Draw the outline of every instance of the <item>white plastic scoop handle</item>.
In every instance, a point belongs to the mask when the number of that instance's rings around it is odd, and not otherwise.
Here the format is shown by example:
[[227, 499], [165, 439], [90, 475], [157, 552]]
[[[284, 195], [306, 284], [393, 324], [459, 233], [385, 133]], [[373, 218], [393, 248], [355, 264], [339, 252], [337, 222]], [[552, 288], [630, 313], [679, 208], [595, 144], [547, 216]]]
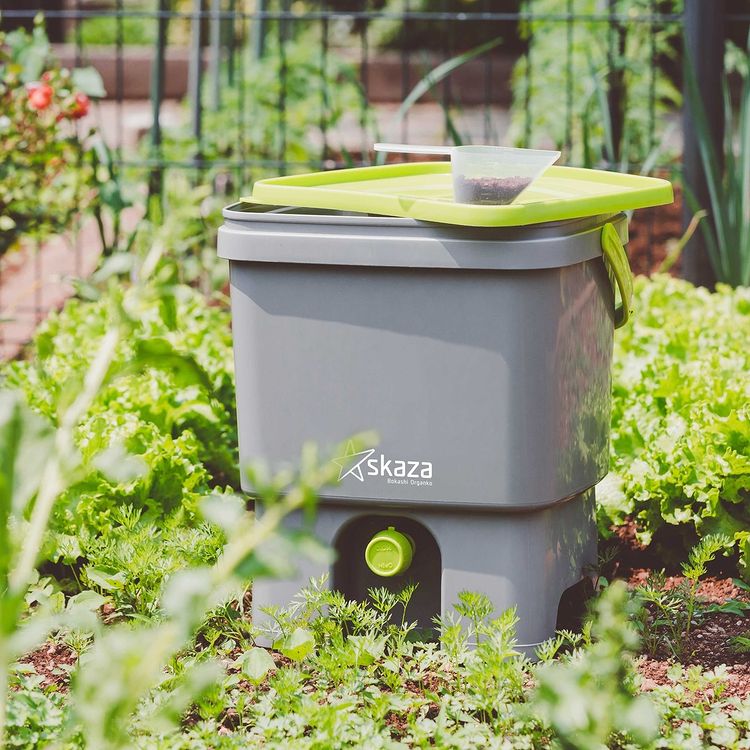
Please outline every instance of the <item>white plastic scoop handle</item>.
[[445, 146], [413, 145], [409, 144], [381, 143], [374, 143], [374, 150], [380, 152], [398, 153], [421, 154], [451, 155], [455, 147]]

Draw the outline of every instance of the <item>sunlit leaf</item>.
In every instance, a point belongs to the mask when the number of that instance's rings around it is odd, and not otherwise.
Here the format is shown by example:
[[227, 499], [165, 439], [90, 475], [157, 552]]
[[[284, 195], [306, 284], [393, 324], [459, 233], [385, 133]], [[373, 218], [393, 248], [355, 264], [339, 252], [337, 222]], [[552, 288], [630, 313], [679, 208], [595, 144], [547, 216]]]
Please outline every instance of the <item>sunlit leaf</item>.
[[267, 650], [259, 647], [253, 647], [244, 653], [239, 660], [240, 666], [242, 673], [248, 680], [254, 684], [259, 684], [266, 676], [270, 670], [275, 668], [275, 663]]
[[297, 627], [287, 636], [280, 639], [275, 642], [273, 647], [288, 658], [294, 661], [301, 661], [313, 652], [315, 648], [315, 640], [314, 636], [309, 630], [299, 627]]

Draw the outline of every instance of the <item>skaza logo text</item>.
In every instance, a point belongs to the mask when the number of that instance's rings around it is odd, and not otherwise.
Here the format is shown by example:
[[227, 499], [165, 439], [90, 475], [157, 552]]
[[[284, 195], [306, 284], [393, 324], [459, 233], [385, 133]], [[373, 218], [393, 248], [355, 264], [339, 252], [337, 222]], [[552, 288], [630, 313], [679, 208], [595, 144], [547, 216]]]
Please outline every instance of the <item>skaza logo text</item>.
[[389, 483], [421, 485], [431, 484], [433, 473], [433, 464], [428, 461], [408, 460], [388, 458], [383, 454], [375, 455], [375, 449], [371, 449], [355, 452], [353, 444], [349, 442], [345, 455], [332, 460], [340, 469], [338, 480], [340, 481], [352, 475], [360, 482], [364, 482], [366, 477], [377, 477], [386, 478]]

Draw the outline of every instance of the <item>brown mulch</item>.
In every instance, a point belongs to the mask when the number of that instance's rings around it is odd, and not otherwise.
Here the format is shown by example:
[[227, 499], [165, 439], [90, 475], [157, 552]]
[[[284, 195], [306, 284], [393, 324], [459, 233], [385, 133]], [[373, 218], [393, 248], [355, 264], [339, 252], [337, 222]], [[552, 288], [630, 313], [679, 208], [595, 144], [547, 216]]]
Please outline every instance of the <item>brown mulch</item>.
[[[682, 197], [678, 186], [675, 186], [675, 202], [669, 205], [635, 210], [629, 229], [629, 240], [627, 249], [632, 271], [637, 274], [650, 274], [657, 270], [668, 253], [670, 240], [679, 239], [683, 233], [682, 222]], [[671, 271], [676, 272], [679, 268], [679, 259]]]
[[41, 687], [45, 689], [52, 686], [63, 692], [68, 690], [70, 679], [70, 672], [78, 659], [78, 655], [67, 645], [52, 641], [44, 644], [19, 660], [22, 663], [32, 665], [37, 675], [42, 678]]
[[[682, 644], [682, 655], [679, 661], [685, 668], [698, 664], [704, 671], [724, 665], [727, 673], [718, 692], [724, 697], [750, 698], [750, 654], [738, 653], [730, 642], [734, 636], [747, 635], [750, 630], [750, 610], [742, 616], [723, 612], [704, 613], [698, 624], [693, 628], [687, 641]], [[610, 575], [626, 580], [630, 588], [646, 583], [653, 570], [666, 570], [664, 587], [668, 590], [680, 585], [685, 579], [680, 573], [678, 560], [684, 559], [683, 550], [692, 542], [676, 537], [676, 530], [668, 528], [661, 532], [659, 540], [647, 547], [639, 544], [636, 538], [636, 526], [631, 520], [614, 530], [617, 554]], [[735, 563], [732, 558], [719, 557], [710, 567], [710, 573], [702, 578], [697, 589], [697, 600], [701, 605], [720, 604], [735, 600], [743, 602], [750, 602], [750, 593], [737, 585]], [[643, 680], [642, 690], [673, 684], [667, 675], [668, 669], [678, 661], [665, 653], [655, 657], [641, 656], [636, 663]], [[712, 700], [717, 691], [710, 687], [687, 697], [693, 701]], [[672, 559], [665, 554], [668, 550], [679, 551]]]
[[[697, 593], [698, 598], [701, 602], [721, 604], [729, 600], [749, 601], [748, 592], [737, 586], [733, 577], [724, 578], [712, 576], [707, 576], [699, 582]], [[631, 587], [647, 583], [652, 570], [644, 569], [633, 569], [627, 579], [627, 584]], [[685, 580], [682, 576], [675, 575], [665, 577], [664, 590], [670, 590], [680, 585]], [[750, 629], [750, 622], [747, 622], [747, 629]]]
[[445, 680], [437, 674], [431, 673], [426, 673], [420, 681], [408, 680], [405, 681], [405, 688], [412, 692], [421, 694], [425, 692], [437, 693], [445, 684]]
[[[686, 700], [691, 703], [735, 697], [742, 699], [750, 698], [750, 667], [746, 664], [731, 664], [726, 666], [726, 675], [718, 682], [719, 688], [713, 686], [697, 690], [692, 694], [686, 695]], [[666, 686], [674, 684], [667, 674], [671, 664], [665, 661], [642, 656], [637, 661], [637, 667], [642, 679], [641, 690], [645, 692], [652, 690], [659, 686]], [[684, 680], [679, 681], [684, 685]]]
[[392, 735], [397, 738], [402, 736], [408, 731], [408, 717], [405, 715], [396, 713], [391, 711], [385, 716], [385, 723], [391, 730]]
[[685, 550], [691, 548], [697, 541], [696, 537], [685, 538], [684, 533], [679, 527], [665, 526], [657, 532], [651, 545], [646, 546], [639, 542], [636, 536], [637, 525], [629, 518], [624, 524], [613, 529], [614, 536], [606, 543], [608, 547], [614, 548], [615, 555], [612, 568], [606, 571], [611, 578], [629, 579], [633, 572], [645, 569], [664, 570], [667, 575], [679, 575], [681, 563], [685, 560]]
[[[743, 615], [725, 612], [706, 612], [692, 629], [687, 639], [682, 644], [682, 654], [679, 661], [685, 667], [696, 665], [707, 671], [725, 664], [729, 674], [724, 694], [750, 698], [750, 653], [739, 653], [730, 641], [735, 636], [747, 636], [750, 629], [750, 619], [748, 611]], [[721, 604], [731, 600], [747, 601], [747, 593], [736, 586], [731, 578], [720, 578], [708, 577], [699, 585], [697, 597], [701, 604]], [[678, 660], [667, 654], [660, 654], [655, 657], [642, 656], [639, 662], [639, 671], [647, 680], [649, 686], [670, 684], [666, 674], [667, 669]], [[668, 580], [665, 588], [671, 588], [681, 583], [679, 576]]]
[[[409, 712], [402, 714], [391, 710], [385, 717], [385, 723], [390, 728], [392, 737], [399, 739], [407, 733], [409, 726]], [[439, 715], [440, 707], [434, 703], [430, 703], [427, 707], [425, 714], [426, 718], [430, 719], [434, 719]]]

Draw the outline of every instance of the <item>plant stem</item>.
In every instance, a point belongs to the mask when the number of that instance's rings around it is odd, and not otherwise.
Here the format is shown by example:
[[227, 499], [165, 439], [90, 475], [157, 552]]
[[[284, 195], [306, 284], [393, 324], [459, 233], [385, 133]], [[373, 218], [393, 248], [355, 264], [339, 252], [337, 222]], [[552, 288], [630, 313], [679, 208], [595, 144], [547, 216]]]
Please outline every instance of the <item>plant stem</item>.
[[270, 537], [287, 515], [303, 506], [305, 499], [305, 493], [295, 486], [288, 494], [265, 511], [260, 519], [256, 518], [248, 533], [243, 535], [228, 546], [214, 567], [214, 576], [217, 583], [222, 583], [228, 580], [243, 560], [263, 542]]
[[112, 328], [105, 335], [98, 353], [86, 375], [81, 392], [64, 414], [55, 436], [55, 447], [51, 458], [44, 467], [38, 495], [33, 510], [27, 535], [24, 540], [19, 559], [9, 577], [9, 590], [11, 594], [17, 594], [25, 590], [31, 578], [47, 527], [54, 502], [65, 487], [64, 468], [61, 456], [70, 456], [74, 430], [96, 396], [105, 378], [114, 354], [120, 335], [119, 328]]
[[5, 747], [5, 732], [7, 716], [7, 703], [9, 683], [8, 676], [8, 654], [6, 653], [5, 636], [0, 637], [0, 750]]
[[681, 238], [672, 242], [674, 243], [669, 249], [667, 255], [657, 269], [656, 273], [666, 273], [670, 270], [680, 257], [685, 246], [690, 240], [698, 227], [700, 221], [709, 214], [706, 210], [701, 209], [694, 214], [689, 224]]
[[698, 579], [691, 579], [690, 584], [690, 592], [688, 600], [687, 613], [687, 620], [685, 632], [685, 641], [689, 637], [690, 633], [694, 608]]

